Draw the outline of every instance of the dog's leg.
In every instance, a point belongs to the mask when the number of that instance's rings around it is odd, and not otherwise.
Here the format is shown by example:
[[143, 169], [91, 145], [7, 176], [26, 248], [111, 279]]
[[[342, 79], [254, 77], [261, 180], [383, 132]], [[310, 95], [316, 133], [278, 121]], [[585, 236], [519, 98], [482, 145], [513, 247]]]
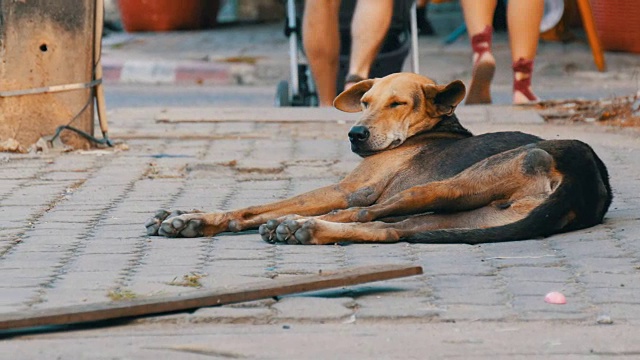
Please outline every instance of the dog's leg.
[[[168, 215], [168, 211], [160, 211], [146, 223], [148, 234], [172, 237], [189, 237], [212, 236], [221, 232], [230, 231], [239, 231], [256, 228], [270, 220], [281, 218], [288, 215], [311, 216], [322, 215], [334, 210], [357, 206], [368, 206], [375, 202], [395, 174], [395, 169], [400, 168], [413, 153], [409, 151], [402, 154], [396, 154], [392, 157], [379, 156], [367, 158], [350, 174], [337, 184], [318, 189], [278, 202], [226, 212], [208, 213], [196, 212], [180, 214], [176, 216]], [[271, 229], [265, 228], [261, 232], [275, 236], [275, 227]]]
[[[365, 223], [339, 223], [326, 221], [319, 218], [296, 219], [284, 221], [277, 229], [277, 235], [275, 239], [262, 238], [267, 242], [276, 243], [315, 245], [330, 244], [341, 242], [373, 243], [391, 243], [410, 239], [416, 235], [444, 229], [479, 229], [500, 226], [513, 223], [526, 217], [532, 209], [539, 205], [547, 198], [543, 195], [536, 194], [526, 196], [513, 201], [506, 208], [502, 202], [495, 202], [487, 206], [473, 210], [447, 214], [432, 214], [412, 216], [402, 221], [391, 223], [376, 221]], [[466, 242], [473, 243], [480, 240], [471, 236]], [[447, 242], [446, 236], [439, 241], [433, 242]]]
[[[436, 229], [466, 227], [486, 227], [503, 225], [521, 219], [550, 195], [563, 179], [555, 169], [553, 157], [543, 150], [528, 146], [491, 157], [471, 167], [453, 178], [415, 187], [400, 193], [381, 203], [364, 208], [351, 208], [313, 219], [302, 218], [285, 221], [277, 227], [275, 240], [263, 236], [264, 241], [310, 244], [321, 244], [342, 241], [397, 241], [408, 234]], [[394, 223], [356, 224], [392, 216], [408, 216], [433, 211], [446, 213], [414, 217], [404, 221]], [[422, 219], [422, 223], [415, 218]]]
[[470, 210], [485, 206], [497, 200], [502, 200], [506, 203], [511, 199], [521, 197], [521, 194], [529, 194], [533, 191], [548, 194], [559, 185], [562, 175], [555, 169], [553, 157], [544, 150], [531, 146], [527, 146], [492, 156], [478, 163], [452, 178], [414, 187], [399, 193], [383, 202], [366, 207], [344, 209], [324, 216], [320, 219], [335, 222], [366, 222], [392, 216], [404, 216], [436, 211], [452, 212]]
[[277, 218], [289, 214], [296, 214], [307, 216], [323, 214], [337, 208], [346, 208], [349, 202], [348, 198], [349, 190], [343, 189], [339, 184], [315, 190], [283, 201], [226, 212], [205, 213], [199, 212], [175, 212], [171, 214], [162, 210], [157, 212], [155, 216], [146, 223], [148, 234], [152, 236], [156, 234], [169, 237], [189, 237], [212, 236], [223, 231], [239, 231], [256, 227], [270, 219]]
[[189, 237], [212, 236], [223, 231], [240, 231], [255, 228], [269, 220], [292, 214], [303, 216], [312, 216], [325, 214], [335, 209], [342, 209], [352, 206], [361, 206], [373, 203], [382, 191], [384, 184], [363, 185], [355, 183], [340, 183], [340, 184], [319, 189], [285, 200], [269, 204], [227, 212], [211, 213], [194, 212], [186, 213], [181, 212], [169, 214], [169, 212], [162, 210], [146, 222], [147, 231], [149, 235], [160, 235], [170, 237]]

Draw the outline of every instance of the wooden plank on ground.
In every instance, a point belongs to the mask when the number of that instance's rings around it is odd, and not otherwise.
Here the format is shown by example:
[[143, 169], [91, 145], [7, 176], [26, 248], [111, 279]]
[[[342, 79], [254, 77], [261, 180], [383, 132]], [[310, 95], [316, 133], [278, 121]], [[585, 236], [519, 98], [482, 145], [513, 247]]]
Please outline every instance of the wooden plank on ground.
[[12, 330], [44, 326], [74, 324], [173, 312], [220, 305], [257, 300], [292, 294], [385, 280], [422, 274], [422, 268], [418, 266], [394, 265], [380, 265], [348, 269], [332, 272], [322, 272], [316, 275], [308, 275], [291, 278], [270, 280], [212, 291], [195, 291], [178, 295], [161, 297], [152, 297], [127, 301], [95, 303], [0, 315], [0, 330]]

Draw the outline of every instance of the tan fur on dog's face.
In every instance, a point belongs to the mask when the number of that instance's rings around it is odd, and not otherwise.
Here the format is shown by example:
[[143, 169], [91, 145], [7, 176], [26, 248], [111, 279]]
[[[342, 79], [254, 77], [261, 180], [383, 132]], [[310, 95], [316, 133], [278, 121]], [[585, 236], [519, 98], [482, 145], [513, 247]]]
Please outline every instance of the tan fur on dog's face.
[[359, 144], [352, 143], [352, 150], [358, 154], [364, 156], [384, 150], [394, 148], [400, 145], [409, 137], [427, 131], [435, 126], [444, 115], [452, 115], [457, 105], [461, 102], [465, 95], [465, 86], [461, 81], [456, 80], [447, 85], [438, 85], [431, 79], [412, 73], [398, 73], [381, 78], [362, 81], [340, 94], [334, 101], [334, 105], [337, 109], [347, 112], [356, 112], [363, 111], [362, 117], [353, 126], [365, 126], [371, 134], [366, 141]]

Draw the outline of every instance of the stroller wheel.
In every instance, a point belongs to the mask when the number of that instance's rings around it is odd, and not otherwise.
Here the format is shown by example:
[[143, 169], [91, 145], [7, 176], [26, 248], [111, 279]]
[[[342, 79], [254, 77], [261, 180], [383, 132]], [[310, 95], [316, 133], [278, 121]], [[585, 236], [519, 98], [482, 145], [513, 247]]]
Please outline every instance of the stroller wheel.
[[277, 84], [276, 94], [274, 104], [277, 107], [284, 107], [291, 106], [291, 101], [289, 97], [289, 85], [286, 80], [282, 80]]

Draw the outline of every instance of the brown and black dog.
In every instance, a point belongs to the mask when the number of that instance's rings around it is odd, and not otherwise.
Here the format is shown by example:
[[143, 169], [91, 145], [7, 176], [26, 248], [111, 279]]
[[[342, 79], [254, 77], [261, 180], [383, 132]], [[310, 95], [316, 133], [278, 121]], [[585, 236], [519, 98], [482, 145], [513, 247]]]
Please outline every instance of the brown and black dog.
[[443, 86], [417, 74], [401, 73], [382, 78], [362, 81], [338, 96], [334, 103], [336, 108], [348, 112], [364, 112], [348, 134], [352, 151], [363, 157], [361, 164], [340, 182], [279, 202], [232, 211], [213, 213], [160, 211], [145, 224], [148, 234], [175, 237], [211, 236], [226, 231], [239, 231], [258, 228], [263, 240], [272, 243], [305, 244], [330, 244], [338, 242], [365, 242], [464, 243], [473, 244], [528, 239], [589, 227], [601, 223], [613, 198], [605, 165], [588, 145], [576, 140], [546, 140], [519, 132], [499, 132], [474, 136], [459, 123], [454, 111], [465, 95], [465, 86], [459, 80]]

